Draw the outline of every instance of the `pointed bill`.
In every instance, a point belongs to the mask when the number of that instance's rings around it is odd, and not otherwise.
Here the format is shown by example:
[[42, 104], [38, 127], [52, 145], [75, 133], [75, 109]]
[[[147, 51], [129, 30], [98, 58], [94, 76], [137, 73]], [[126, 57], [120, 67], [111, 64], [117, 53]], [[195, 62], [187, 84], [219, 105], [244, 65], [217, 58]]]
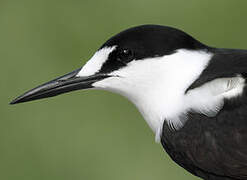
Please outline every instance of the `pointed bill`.
[[79, 77], [76, 75], [80, 72], [81, 68], [72, 72], [48, 82], [28, 91], [22, 95], [13, 100], [10, 104], [15, 104], [45, 98], [56, 96], [60, 94], [66, 93], [72, 91], [83, 89], [86, 89], [93, 88], [92, 84], [109, 76], [102, 74], [97, 74], [89, 76]]

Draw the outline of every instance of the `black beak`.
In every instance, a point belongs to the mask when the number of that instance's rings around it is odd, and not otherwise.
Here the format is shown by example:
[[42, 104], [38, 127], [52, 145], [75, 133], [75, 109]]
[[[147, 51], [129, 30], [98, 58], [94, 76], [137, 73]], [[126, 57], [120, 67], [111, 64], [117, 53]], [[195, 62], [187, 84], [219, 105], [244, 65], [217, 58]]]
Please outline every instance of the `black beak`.
[[48, 82], [28, 91], [22, 95], [13, 100], [10, 104], [15, 104], [30, 101], [54, 96], [72, 91], [83, 89], [86, 89], [93, 88], [92, 84], [109, 76], [100, 74], [96, 74], [91, 76], [85, 77], [79, 77], [75, 76], [80, 72], [81, 68], [72, 72], [60, 77]]

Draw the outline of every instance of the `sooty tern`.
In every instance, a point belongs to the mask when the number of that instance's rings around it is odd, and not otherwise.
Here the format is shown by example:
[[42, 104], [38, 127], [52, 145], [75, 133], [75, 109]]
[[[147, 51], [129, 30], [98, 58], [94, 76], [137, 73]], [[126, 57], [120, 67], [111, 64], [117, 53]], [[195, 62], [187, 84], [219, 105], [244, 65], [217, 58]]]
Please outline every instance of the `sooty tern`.
[[193, 174], [207, 180], [226, 180], [247, 179], [247, 97], [246, 92], [247, 50], [226, 49], [210, 47], [198, 41], [189, 35], [179, 30], [170, 27], [155, 25], [143, 25], [126, 30], [114, 36], [104, 43], [83, 67], [33, 89], [20, 96], [10, 103], [14, 104], [54, 96], [71, 91], [83, 89], [101, 89], [111, 91], [123, 95], [135, 104], [155, 134], [156, 140], [161, 143], [166, 151], [175, 162]]

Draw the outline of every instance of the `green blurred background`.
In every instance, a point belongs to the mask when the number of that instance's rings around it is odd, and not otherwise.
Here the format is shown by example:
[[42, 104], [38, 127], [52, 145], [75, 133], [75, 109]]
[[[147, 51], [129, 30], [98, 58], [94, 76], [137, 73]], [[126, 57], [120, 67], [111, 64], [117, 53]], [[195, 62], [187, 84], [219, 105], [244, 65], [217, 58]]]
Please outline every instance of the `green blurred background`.
[[160, 145], [154, 142], [154, 136], [150, 129], [134, 106], [124, 98], [111, 93], [100, 91], [79, 91], [48, 99], [13, 106], [7, 105], [13, 98], [34, 87], [53, 78], [71, 71], [83, 65], [100, 45], [111, 36], [129, 27], [144, 24], [159, 24], [172, 26], [182, 29], [206, 44], [219, 47], [247, 48], [246, 0], [231, 1], [221, 0], [211, 0], [207, 1], [191, 0], [184, 1], [180, 0], [103, 0], [99, 1], [87, 0], [0, 0], [0, 89], [0, 180], [102, 180], [148, 180], [152, 179], [157, 180], [169, 179], [176, 180], [189, 180], [198, 179], [187, 172], [171, 161]]

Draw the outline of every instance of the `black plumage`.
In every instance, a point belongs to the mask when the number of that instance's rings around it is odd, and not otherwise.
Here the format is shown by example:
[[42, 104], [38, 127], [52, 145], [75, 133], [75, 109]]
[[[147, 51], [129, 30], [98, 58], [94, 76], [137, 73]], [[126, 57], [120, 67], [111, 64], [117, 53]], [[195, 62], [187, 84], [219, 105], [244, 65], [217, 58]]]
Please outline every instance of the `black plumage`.
[[[245, 86], [242, 95], [231, 99], [224, 99], [224, 105], [216, 117], [210, 117], [197, 113], [191, 112], [188, 114], [188, 118], [184, 126], [178, 130], [171, 129], [168, 124], [164, 123], [161, 141], [164, 148], [173, 160], [188, 171], [206, 180], [247, 180], [247, 94], [247, 90]], [[225, 77], [234, 77], [237, 75], [241, 75], [246, 79], [247, 65], [247, 50], [220, 49], [212, 48], [209, 50], [215, 54], [207, 68], [202, 73], [200, 77], [192, 84], [188, 90], [198, 87], [214, 79]]]
[[242, 107], [229, 110], [224, 108], [216, 117], [210, 118], [200, 114], [189, 113], [189, 120], [185, 123], [184, 127], [177, 131], [172, 131], [166, 123], [164, 125], [161, 141], [164, 148], [173, 160], [181, 166], [193, 174], [207, 180], [226, 180], [247, 179], [247, 135], [246, 131], [247, 127], [246, 119], [247, 113], [247, 105], [240, 106]]
[[[247, 76], [247, 50], [221, 49], [207, 46], [182, 31], [170, 27], [154, 25], [143, 25], [126, 30], [114, 36], [101, 46], [99, 50], [109, 47], [116, 47], [107, 57], [103, 62], [102, 66], [93, 74], [84, 77], [76, 76], [80, 69], [35, 88], [11, 102], [14, 104], [44, 98], [79, 89], [93, 88], [95, 83], [111, 76], [110, 73], [125, 67], [133, 60], [143, 60], [170, 55], [181, 49], [192, 51], [201, 51], [205, 53], [212, 54], [210, 61], [198, 78], [188, 87], [184, 94], [201, 86], [210, 81], [220, 78], [233, 77], [240, 76], [246, 80]], [[180, 118], [187, 118], [181, 128], [177, 129], [172, 128], [168, 121], [164, 121], [161, 137], [161, 142], [164, 148], [173, 160], [181, 166], [193, 174], [207, 180], [247, 180], [247, 90], [245, 86], [241, 95], [228, 99], [224, 99], [224, 105], [215, 117], [209, 117], [198, 112], [189, 111], [187, 115]]]

